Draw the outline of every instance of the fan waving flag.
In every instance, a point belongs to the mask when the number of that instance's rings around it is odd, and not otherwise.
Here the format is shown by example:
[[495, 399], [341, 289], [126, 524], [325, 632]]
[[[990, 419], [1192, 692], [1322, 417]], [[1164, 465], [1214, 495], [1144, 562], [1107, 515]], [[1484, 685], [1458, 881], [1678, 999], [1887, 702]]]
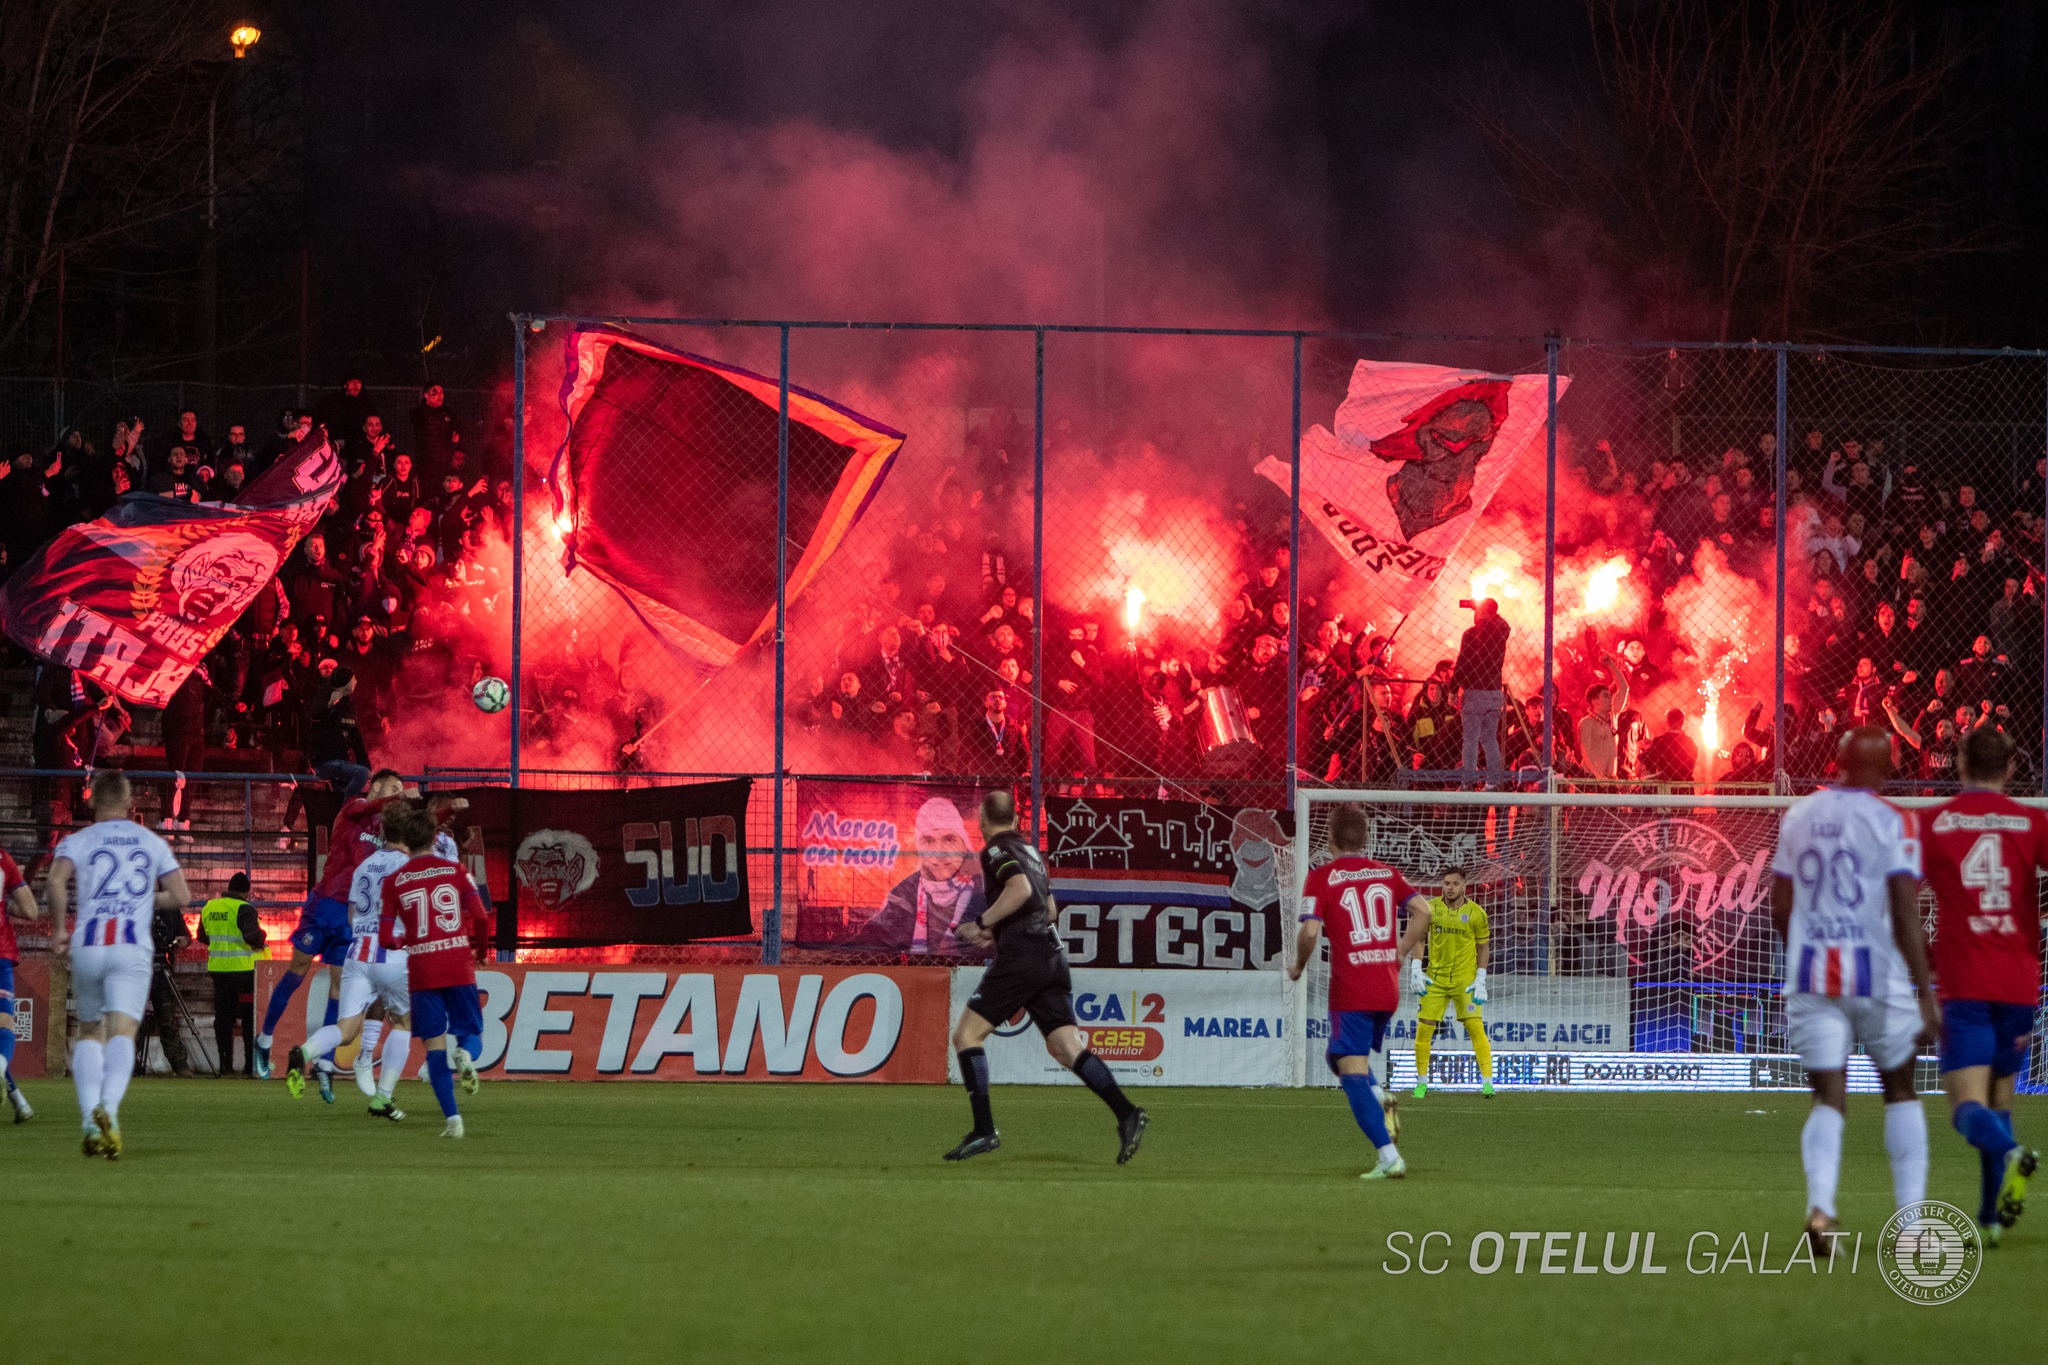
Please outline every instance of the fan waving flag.
[[[1332, 431], [1318, 425], [1303, 435], [1300, 454], [1303, 518], [1316, 526], [1349, 566], [1371, 587], [1395, 621], [1405, 616], [1425, 594], [1523, 452], [1545, 430], [1547, 376], [1509, 376], [1420, 364], [1363, 360], [1357, 363]], [[1257, 470], [1285, 490], [1290, 487], [1290, 464], [1268, 457]], [[1569, 381], [1558, 378], [1560, 396]]]
[[193, 503], [151, 493], [127, 492], [98, 520], [66, 528], [28, 559], [0, 591], [0, 624], [16, 642], [45, 659], [76, 670], [130, 703], [161, 708], [270, 580], [308, 529], [318, 520], [341, 486], [341, 470], [323, 434], [303, 440], [229, 504]]
[[[569, 430], [550, 475], [567, 544], [566, 566], [584, 568], [615, 590], [654, 634], [679, 654], [709, 667], [723, 667], [774, 627], [779, 390], [777, 381], [609, 328], [592, 328], [571, 336], [563, 397]], [[875, 496], [905, 437], [811, 392], [789, 388], [788, 600], [793, 602], [813, 581]]]

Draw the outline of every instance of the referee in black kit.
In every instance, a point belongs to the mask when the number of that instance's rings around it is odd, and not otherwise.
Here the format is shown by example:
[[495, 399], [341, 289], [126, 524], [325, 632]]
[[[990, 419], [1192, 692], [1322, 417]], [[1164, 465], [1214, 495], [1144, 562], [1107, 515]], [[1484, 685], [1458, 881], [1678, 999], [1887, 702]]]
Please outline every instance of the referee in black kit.
[[998, 1149], [1002, 1139], [993, 1124], [989, 1094], [989, 1069], [983, 1045], [991, 1031], [1023, 1009], [1040, 1031], [1053, 1058], [1072, 1071], [1111, 1108], [1118, 1122], [1118, 1165], [1137, 1153], [1148, 1121], [1146, 1111], [1132, 1104], [1074, 1022], [1070, 968], [1053, 926], [1055, 906], [1043, 860], [1034, 845], [1019, 832], [1014, 798], [1008, 791], [992, 791], [980, 803], [979, 822], [985, 845], [980, 856], [989, 905], [977, 919], [964, 920], [958, 930], [960, 940], [978, 947], [994, 942], [994, 958], [954, 1028], [952, 1039], [972, 1106], [974, 1129], [945, 1158], [957, 1162]]

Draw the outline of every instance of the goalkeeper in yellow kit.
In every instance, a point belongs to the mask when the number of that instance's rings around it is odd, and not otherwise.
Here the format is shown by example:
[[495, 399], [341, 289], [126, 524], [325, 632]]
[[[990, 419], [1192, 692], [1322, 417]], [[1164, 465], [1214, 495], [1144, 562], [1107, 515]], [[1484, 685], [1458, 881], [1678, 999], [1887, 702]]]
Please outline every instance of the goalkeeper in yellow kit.
[[1411, 983], [1420, 997], [1415, 1051], [1416, 1085], [1412, 1094], [1418, 1099], [1426, 1095], [1431, 1040], [1449, 1004], [1472, 1040], [1484, 1098], [1492, 1096], [1490, 1043], [1480, 1009], [1487, 999], [1487, 965], [1490, 954], [1490, 933], [1486, 912], [1468, 897], [1465, 872], [1454, 868], [1443, 872], [1440, 895], [1430, 898], [1430, 925], [1426, 941], [1428, 965], [1425, 970], [1419, 943], [1410, 964]]

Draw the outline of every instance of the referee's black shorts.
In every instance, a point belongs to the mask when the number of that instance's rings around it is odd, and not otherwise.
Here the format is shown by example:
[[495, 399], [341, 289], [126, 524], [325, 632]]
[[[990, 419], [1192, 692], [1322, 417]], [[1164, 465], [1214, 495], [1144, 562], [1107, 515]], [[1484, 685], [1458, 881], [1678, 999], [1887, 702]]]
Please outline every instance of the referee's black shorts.
[[1024, 1010], [1043, 1035], [1075, 1023], [1072, 1000], [1072, 982], [1067, 959], [1057, 939], [1046, 934], [1000, 943], [996, 955], [967, 1004], [967, 1008], [998, 1028]]

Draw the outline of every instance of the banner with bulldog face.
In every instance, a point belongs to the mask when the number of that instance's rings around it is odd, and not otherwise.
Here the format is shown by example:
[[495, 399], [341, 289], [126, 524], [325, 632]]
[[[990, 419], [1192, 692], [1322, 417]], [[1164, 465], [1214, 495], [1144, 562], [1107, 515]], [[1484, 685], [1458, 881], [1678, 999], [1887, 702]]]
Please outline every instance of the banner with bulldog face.
[[431, 793], [469, 802], [450, 817], [449, 829], [474, 877], [481, 868], [499, 914], [499, 946], [527, 948], [676, 943], [753, 933], [745, 822], [751, 781], [739, 779], [668, 787], [565, 791], [477, 787]]
[[[1390, 629], [1420, 602], [1523, 452], [1544, 434], [1548, 410], [1545, 374], [1508, 376], [1413, 363], [1363, 360], [1357, 364], [1331, 430], [1317, 425], [1303, 435], [1300, 452], [1301, 511], [1384, 605], [1371, 616], [1379, 629]], [[1292, 486], [1289, 462], [1268, 457], [1257, 470], [1285, 491]], [[1560, 397], [1570, 381], [1557, 379]]]

